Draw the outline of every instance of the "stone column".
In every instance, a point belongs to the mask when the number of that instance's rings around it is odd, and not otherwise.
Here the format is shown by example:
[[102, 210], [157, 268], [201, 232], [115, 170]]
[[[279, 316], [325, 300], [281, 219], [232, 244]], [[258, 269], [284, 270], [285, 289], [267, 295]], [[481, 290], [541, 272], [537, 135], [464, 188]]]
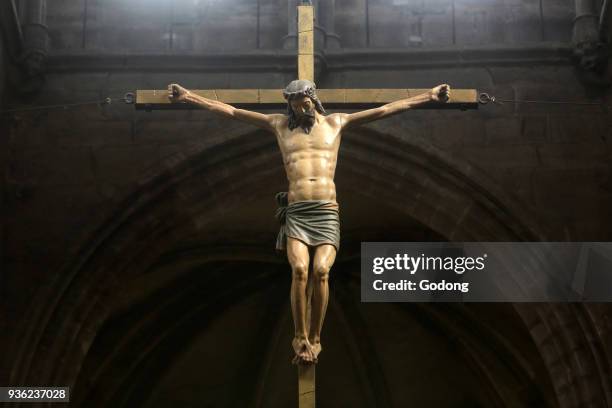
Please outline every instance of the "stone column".
[[608, 56], [606, 49], [606, 45], [599, 40], [599, 33], [597, 9], [594, 0], [575, 0], [575, 15], [573, 31], [574, 55], [580, 67], [585, 70], [598, 75], [602, 75], [606, 68]]
[[24, 62], [28, 77], [34, 77], [40, 75], [44, 72], [44, 64], [47, 56], [49, 39], [46, 23], [46, 0], [32, 0], [24, 4], [26, 7], [24, 11], [25, 20], [22, 26], [24, 41]]
[[340, 37], [335, 31], [335, 0], [326, 0], [318, 2], [320, 6], [319, 17], [320, 15], [321, 24], [325, 30], [325, 48], [330, 49], [336, 49], [341, 48]]
[[595, 5], [593, 0], [575, 0], [575, 15], [573, 31], [573, 42], [577, 45], [584, 42], [598, 41], [598, 20], [599, 16], [597, 14]]
[[324, 14], [322, 8], [322, 3], [324, 3], [328, 0], [323, 1], [315, 0], [311, 0], [314, 10], [314, 32], [315, 50], [315, 54], [322, 51], [326, 46], [326, 28], [322, 21], [322, 17]]
[[301, 3], [301, 0], [288, 0], [288, 31], [287, 35], [283, 39], [282, 44], [284, 49], [297, 49], [297, 7], [298, 3]]

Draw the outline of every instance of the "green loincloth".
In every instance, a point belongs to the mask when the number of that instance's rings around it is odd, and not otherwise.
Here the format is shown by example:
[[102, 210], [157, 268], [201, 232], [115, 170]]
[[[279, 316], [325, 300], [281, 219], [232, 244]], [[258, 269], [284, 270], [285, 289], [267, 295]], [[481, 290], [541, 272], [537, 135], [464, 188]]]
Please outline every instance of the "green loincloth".
[[275, 194], [279, 206], [276, 215], [281, 224], [280, 230], [277, 237], [276, 250], [285, 250], [287, 237], [291, 237], [299, 240], [312, 247], [323, 244], [332, 244], [338, 252], [340, 244], [340, 229], [338, 204], [334, 201], [324, 200], [317, 200], [299, 201], [288, 204], [286, 191]]

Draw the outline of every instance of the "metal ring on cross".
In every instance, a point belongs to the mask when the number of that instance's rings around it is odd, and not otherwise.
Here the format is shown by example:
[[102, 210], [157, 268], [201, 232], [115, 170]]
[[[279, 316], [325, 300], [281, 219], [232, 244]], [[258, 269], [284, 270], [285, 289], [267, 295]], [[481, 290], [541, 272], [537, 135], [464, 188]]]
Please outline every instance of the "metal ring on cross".
[[128, 104], [133, 104], [135, 99], [134, 93], [130, 92], [129, 92], [125, 94], [124, 99], [125, 103]]
[[479, 96], [478, 100], [480, 104], [486, 104], [489, 102], [495, 102], [496, 100], [494, 96], [490, 96], [489, 94], [485, 93], [481, 93]]

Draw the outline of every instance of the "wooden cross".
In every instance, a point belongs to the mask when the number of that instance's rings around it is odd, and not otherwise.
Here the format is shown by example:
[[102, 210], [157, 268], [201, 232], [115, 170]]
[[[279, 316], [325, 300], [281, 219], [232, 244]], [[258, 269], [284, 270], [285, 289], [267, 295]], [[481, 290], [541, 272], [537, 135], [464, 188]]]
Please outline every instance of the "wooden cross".
[[[317, 95], [325, 107], [363, 108], [384, 104], [422, 94], [430, 89], [388, 89], [317, 89]], [[283, 89], [215, 89], [213, 90], [191, 90], [189, 91], [209, 99], [221, 101], [241, 108], [264, 107], [285, 107], [287, 103], [283, 96]], [[298, 79], [306, 79], [314, 82], [314, 10], [311, 4], [298, 5]], [[135, 109], [147, 110], [170, 109], [195, 109], [192, 104], [176, 104], [168, 101], [168, 90], [136, 90]], [[450, 100], [443, 104], [431, 104], [419, 105], [411, 109], [435, 108], [440, 109], [474, 109], [478, 107], [477, 93], [476, 89], [452, 89]]]
[[[363, 107], [380, 105], [422, 94], [430, 89], [317, 89], [317, 94], [325, 107]], [[224, 102], [242, 108], [262, 106], [273, 107], [286, 105], [282, 89], [217, 89], [213, 90], [191, 90], [191, 92], [207, 98]], [[310, 1], [303, 1], [303, 5], [298, 5], [298, 79], [306, 79], [314, 82], [314, 10]], [[161, 109], [194, 109], [192, 104], [177, 104], [169, 101], [167, 88], [162, 90], [136, 90], [136, 109], [152, 110]], [[299, 408], [315, 408], [315, 365], [298, 365], [298, 392]], [[478, 108], [477, 91], [473, 89], [452, 89], [450, 100], [443, 104], [419, 105], [418, 108], [474, 109]], [[309, 321], [312, 292], [311, 286], [308, 291], [308, 304], [307, 321]]]

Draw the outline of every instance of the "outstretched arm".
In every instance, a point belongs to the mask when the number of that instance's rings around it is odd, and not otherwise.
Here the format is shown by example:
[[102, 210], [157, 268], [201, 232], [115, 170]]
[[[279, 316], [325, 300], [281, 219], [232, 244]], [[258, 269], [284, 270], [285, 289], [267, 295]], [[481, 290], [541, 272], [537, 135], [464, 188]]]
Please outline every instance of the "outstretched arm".
[[168, 98], [174, 103], [189, 103], [223, 116], [239, 120], [270, 131], [274, 131], [275, 121], [278, 115], [268, 115], [252, 111], [235, 108], [234, 106], [218, 101], [206, 98], [191, 92], [177, 84], [170, 84], [168, 87]]
[[423, 94], [389, 103], [379, 107], [350, 114], [341, 114], [342, 127], [353, 125], [358, 125], [366, 123], [393, 115], [412, 108], [418, 105], [429, 102], [445, 102], [449, 100], [450, 96], [450, 86], [446, 84], [442, 84]]

